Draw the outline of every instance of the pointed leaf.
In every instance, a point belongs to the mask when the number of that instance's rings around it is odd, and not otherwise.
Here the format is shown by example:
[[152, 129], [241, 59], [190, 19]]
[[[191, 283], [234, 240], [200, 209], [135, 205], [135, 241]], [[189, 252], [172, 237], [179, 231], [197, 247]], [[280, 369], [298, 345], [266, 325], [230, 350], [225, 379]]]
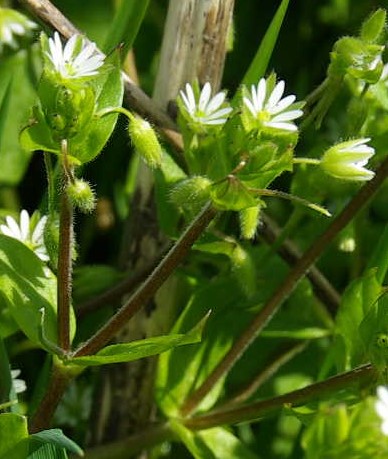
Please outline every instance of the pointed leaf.
[[25, 417], [14, 413], [2, 413], [0, 416], [0, 459], [26, 459], [28, 452], [28, 444], [26, 440], [28, 438], [27, 421]]
[[171, 426], [183, 442], [194, 458], [199, 459], [233, 458], [246, 459], [255, 459], [257, 456], [250, 451], [241, 441], [230, 432], [224, 428], [218, 427], [196, 432], [192, 432], [177, 421], [172, 421]]
[[41, 446], [45, 444], [49, 444], [53, 446], [57, 449], [65, 449], [71, 453], [78, 454], [76, 455], [82, 456], [84, 455], [83, 451], [75, 442], [70, 439], [63, 433], [61, 429], [49, 429], [30, 435], [29, 439], [30, 443], [30, 454], [35, 451], [41, 448]]
[[289, 4], [289, 0], [283, 0], [278, 9], [267, 31], [251, 64], [242, 81], [242, 83], [247, 85], [257, 83], [260, 78], [264, 76], [271, 56], [280, 31], [281, 26]]
[[[40, 341], [40, 328], [42, 319], [41, 308], [45, 310], [45, 334], [48, 339], [55, 343], [57, 339], [56, 310], [56, 277], [35, 254], [19, 241], [4, 235], [0, 235], [0, 290], [3, 298], [14, 320], [31, 341], [44, 347]], [[71, 328], [71, 335], [73, 338], [75, 331], [75, 324], [74, 313], [72, 313]]]
[[113, 345], [105, 347], [95, 355], [82, 357], [77, 357], [64, 362], [74, 365], [91, 366], [95, 366], [107, 364], [127, 362], [159, 354], [175, 347], [184, 345], [197, 343], [201, 341], [202, 331], [208, 317], [207, 315], [191, 330], [186, 334], [174, 334], [149, 338], [128, 343]]

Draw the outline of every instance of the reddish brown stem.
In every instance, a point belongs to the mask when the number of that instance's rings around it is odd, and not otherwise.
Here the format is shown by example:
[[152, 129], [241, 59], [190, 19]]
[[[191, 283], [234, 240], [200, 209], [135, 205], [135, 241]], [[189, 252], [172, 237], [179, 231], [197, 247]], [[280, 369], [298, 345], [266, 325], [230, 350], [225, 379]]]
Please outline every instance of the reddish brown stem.
[[374, 194], [388, 175], [388, 156], [378, 169], [374, 178], [363, 186], [360, 190], [343, 210], [332, 222], [323, 234], [319, 236], [298, 262], [269, 300], [251, 322], [248, 328], [244, 331], [221, 361], [214, 369], [200, 387], [196, 389], [182, 405], [181, 412], [183, 416], [187, 416], [194, 411], [203, 399], [220, 379], [229, 372], [250, 345], [277, 312], [283, 302], [291, 293], [302, 278], [332, 240], [343, 229]]

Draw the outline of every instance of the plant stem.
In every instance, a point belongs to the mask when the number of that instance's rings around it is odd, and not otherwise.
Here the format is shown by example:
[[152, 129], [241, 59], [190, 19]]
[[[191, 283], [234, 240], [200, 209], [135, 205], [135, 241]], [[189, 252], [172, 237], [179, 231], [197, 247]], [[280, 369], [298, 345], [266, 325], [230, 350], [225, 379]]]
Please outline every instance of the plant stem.
[[72, 255], [73, 233], [73, 208], [67, 194], [67, 187], [70, 180], [68, 166], [66, 159], [67, 157], [67, 144], [64, 140], [62, 143], [63, 165], [63, 187], [61, 191], [60, 208], [59, 243], [58, 263], [57, 284], [57, 303], [58, 325], [58, 346], [66, 353], [70, 351], [70, 312], [72, 281]]
[[62, 397], [62, 396], [73, 376], [64, 371], [62, 367], [53, 363], [52, 371], [46, 392], [31, 420], [29, 430], [30, 433], [35, 433], [49, 428], [53, 416], [57, 406]]
[[194, 430], [200, 430], [222, 425], [238, 423], [245, 421], [250, 421], [259, 419], [273, 414], [284, 408], [291, 408], [304, 405], [310, 402], [328, 398], [339, 391], [348, 389], [354, 386], [355, 391], [359, 394], [360, 388], [373, 382], [376, 377], [376, 373], [374, 367], [370, 364], [365, 364], [350, 371], [333, 377], [298, 390], [273, 398], [252, 403], [238, 407], [226, 409], [218, 409], [201, 416], [197, 416], [186, 420], [184, 423], [187, 428]]
[[301, 279], [322, 253], [327, 246], [335, 237], [352, 219], [374, 194], [388, 175], [388, 156], [377, 170], [375, 177], [364, 185], [349, 203], [333, 221], [322, 235], [316, 239], [312, 245], [304, 254], [272, 296], [255, 317], [248, 327], [240, 336], [225, 356], [204, 381], [188, 398], [182, 405], [181, 412], [183, 416], [187, 416], [194, 411], [203, 399], [220, 379], [229, 372], [250, 345], [277, 312], [285, 299], [289, 296]]
[[294, 157], [292, 161], [294, 165], [295, 164], [304, 164], [315, 165], [319, 165], [321, 161], [319, 159], [313, 158], [298, 157]]
[[145, 304], [152, 298], [159, 288], [170, 275], [181, 261], [185, 258], [194, 242], [199, 238], [210, 222], [215, 216], [217, 212], [211, 204], [207, 204], [172, 247], [161, 262], [155, 269], [150, 276], [133, 294], [129, 299], [110, 320], [87, 341], [75, 351], [73, 356], [76, 357], [93, 354], [109, 342], [133, 315]]
[[164, 441], [175, 439], [175, 435], [168, 423], [163, 424], [152, 426], [148, 426], [144, 430], [125, 439], [110, 443], [87, 450], [86, 455], [87, 459], [127, 459], [131, 454], [133, 455], [160, 443]]

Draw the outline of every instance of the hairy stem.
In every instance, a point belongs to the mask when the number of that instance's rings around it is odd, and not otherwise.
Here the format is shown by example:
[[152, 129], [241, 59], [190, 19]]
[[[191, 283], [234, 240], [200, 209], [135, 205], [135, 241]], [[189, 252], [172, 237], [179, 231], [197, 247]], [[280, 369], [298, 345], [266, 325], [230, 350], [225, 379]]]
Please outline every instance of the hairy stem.
[[276, 397], [233, 408], [215, 410], [204, 415], [195, 417], [188, 419], [184, 422], [187, 427], [193, 430], [200, 430], [227, 424], [231, 424], [255, 420], [272, 415], [286, 407], [295, 407], [304, 405], [310, 402], [330, 398], [333, 394], [345, 389], [349, 390], [353, 389], [359, 395], [360, 388], [364, 387], [372, 383], [376, 377], [376, 372], [371, 364], [365, 364], [348, 372], [344, 373], [295, 391]]
[[388, 174], [388, 156], [378, 169], [374, 178], [364, 185], [344, 209], [332, 222], [323, 234], [317, 238], [310, 248], [304, 254], [269, 300], [254, 318], [247, 329], [243, 332], [228, 352], [203, 383], [188, 398], [182, 406], [181, 411], [182, 415], [187, 416], [194, 411], [203, 399], [214, 386], [237, 362], [245, 351], [277, 312], [283, 302], [291, 293], [297, 284], [322, 253], [327, 246], [335, 237], [352, 219], [368, 201], [379, 188]]
[[[286, 407], [290, 408], [304, 405], [310, 402], [329, 398], [343, 390], [348, 390], [350, 395], [354, 392], [357, 397], [361, 389], [373, 382], [376, 376], [375, 370], [371, 364], [366, 364], [350, 371], [286, 394], [268, 399], [255, 402], [242, 406], [232, 407], [228, 404], [205, 414], [184, 420], [184, 425], [192, 430], [202, 430], [217, 426], [255, 420], [273, 415]], [[175, 436], [168, 423], [148, 427], [142, 432], [131, 436], [125, 439], [87, 450], [87, 458], [92, 459], [126, 459], [129, 453], [134, 454], [164, 441], [173, 440]]]
[[67, 194], [67, 187], [70, 180], [67, 161], [66, 163], [67, 153], [66, 149], [67, 147], [65, 140], [62, 146], [64, 159], [63, 168], [63, 187], [61, 191], [60, 208], [59, 241], [57, 284], [57, 300], [58, 334], [58, 346], [66, 353], [70, 351], [70, 311], [72, 284], [72, 255], [73, 233], [73, 210], [72, 205]]
[[133, 315], [145, 304], [152, 298], [159, 288], [170, 275], [181, 261], [185, 258], [194, 242], [200, 237], [210, 222], [215, 216], [217, 211], [208, 203], [188, 227], [148, 278], [133, 294], [129, 299], [110, 320], [85, 343], [78, 348], [74, 353], [74, 357], [92, 354], [96, 352], [109, 342]]
[[29, 428], [30, 433], [35, 433], [49, 428], [54, 413], [67, 387], [73, 376], [64, 371], [62, 367], [54, 363], [52, 369], [47, 389], [43, 398], [31, 420]]

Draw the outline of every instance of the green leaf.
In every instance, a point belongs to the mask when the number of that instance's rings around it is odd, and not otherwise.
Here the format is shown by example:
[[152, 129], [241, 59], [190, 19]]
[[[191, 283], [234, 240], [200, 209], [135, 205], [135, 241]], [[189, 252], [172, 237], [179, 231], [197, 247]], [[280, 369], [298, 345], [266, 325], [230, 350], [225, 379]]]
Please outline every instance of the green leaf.
[[12, 413], [4, 413], [0, 415], [0, 459], [26, 459], [28, 452], [28, 444], [26, 440], [28, 438], [27, 419], [23, 416]]
[[246, 295], [248, 297], [252, 296], [256, 291], [256, 270], [252, 259], [248, 251], [243, 248], [239, 243], [231, 238], [227, 239], [229, 240], [195, 244], [195, 248], [198, 250], [209, 253], [226, 255], [230, 259], [232, 266], [232, 272], [239, 283], [242, 290]]
[[344, 360], [340, 369], [345, 370], [357, 364], [361, 363], [365, 348], [362, 341], [369, 340], [369, 336], [374, 333], [373, 329], [377, 326], [376, 322], [367, 326], [364, 332], [364, 338], [360, 332], [360, 325], [364, 318], [370, 310], [381, 292], [381, 285], [377, 282], [376, 277], [375, 270], [370, 270], [362, 277], [353, 281], [346, 290], [343, 296], [336, 320], [336, 331], [343, 337], [346, 348], [346, 355], [337, 356]]
[[373, 13], [362, 25], [360, 35], [361, 39], [370, 42], [376, 42], [382, 34], [385, 27], [386, 19], [386, 12], [384, 9], [380, 8]]
[[158, 219], [162, 232], [171, 236], [176, 236], [178, 222], [180, 218], [180, 215], [170, 198], [171, 191], [176, 183], [186, 178], [186, 174], [166, 152], [163, 152], [163, 156], [160, 169], [155, 170], [154, 174], [155, 180], [155, 190], [157, 207]]
[[104, 348], [95, 355], [82, 357], [73, 358], [64, 362], [72, 365], [95, 366], [107, 364], [127, 362], [159, 354], [175, 347], [184, 345], [197, 343], [201, 341], [202, 331], [208, 317], [207, 315], [191, 330], [185, 334], [172, 334], [165, 336], [159, 336], [127, 343], [108, 346]]
[[[175, 348], [159, 356], [158, 370], [155, 388], [157, 401], [162, 411], [170, 417], [178, 416], [181, 403], [196, 388], [200, 385], [229, 349], [234, 339], [248, 323], [252, 316], [246, 309], [248, 305], [242, 300], [240, 289], [234, 276], [228, 274], [200, 285], [174, 327], [173, 333], [181, 333], [190, 328], [212, 306], [212, 313], [207, 324], [205, 333], [200, 345]], [[213, 406], [222, 391], [224, 381], [223, 377], [213, 388], [201, 403], [200, 409], [204, 410]]]
[[49, 443], [45, 443], [47, 444], [42, 444], [30, 453], [27, 459], [68, 459], [68, 456], [64, 448], [59, 448]]
[[144, 0], [140, 3], [136, 0], [127, 0], [124, 2], [119, 3], [115, 16], [110, 25], [104, 45], [103, 49], [105, 53], [111, 52], [113, 48], [123, 44], [123, 48], [121, 52], [122, 59], [124, 60], [128, 52], [132, 47], [143, 20], [149, 5], [149, 0]]
[[56, 449], [65, 449], [71, 453], [76, 454], [80, 456], [84, 456], [83, 450], [73, 441], [63, 434], [62, 430], [58, 429], [49, 429], [30, 435], [29, 439], [30, 445], [30, 454], [40, 449], [42, 445], [48, 444], [52, 445]]
[[[40, 346], [45, 347], [40, 341], [40, 329], [42, 317], [41, 308], [45, 310], [45, 328], [44, 333], [49, 340], [55, 343], [57, 339], [56, 308], [56, 279], [54, 275], [36, 255], [18, 240], [0, 234], [0, 291], [14, 320], [29, 339]], [[73, 338], [75, 331], [75, 322], [74, 315], [72, 312], [71, 334]]]
[[[36, 97], [36, 93], [29, 75], [30, 70], [30, 58], [27, 52], [21, 51], [7, 59], [2, 60], [0, 68], [0, 180], [0, 184], [15, 185], [19, 183], [25, 172], [30, 160], [31, 154], [27, 149], [22, 148], [19, 142], [19, 138], [20, 126], [26, 123], [30, 108], [33, 104]], [[31, 50], [31, 55], [35, 50]]]
[[241, 181], [233, 176], [230, 176], [221, 182], [213, 184], [211, 188], [211, 197], [213, 202], [216, 207], [222, 210], [233, 210], [237, 211], [257, 205], [257, 201], [255, 198], [241, 182]]
[[377, 243], [373, 252], [368, 261], [367, 269], [376, 269], [376, 278], [379, 283], [383, 282], [387, 272], [388, 266], [388, 226], [385, 226], [384, 230]]
[[12, 381], [9, 362], [7, 352], [2, 339], [0, 339], [0, 372], [1, 376], [0, 381], [0, 408], [2, 403], [6, 403], [10, 401], [12, 390]]
[[220, 427], [212, 428], [197, 432], [192, 432], [177, 421], [172, 421], [171, 426], [180, 438], [195, 459], [209, 459], [228, 458], [251, 459], [257, 458], [256, 454], [254, 454], [236, 437], [230, 432], [224, 428]]
[[271, 56], [279, 34], [281, 26], [289, 4], [289, 0], [283, 0], [278, 9], [264, 37], [248, 70], [244, 76], [242, 82], [242, 84], [248, 85], [257, 83], [260, 78], [264, 76]]

